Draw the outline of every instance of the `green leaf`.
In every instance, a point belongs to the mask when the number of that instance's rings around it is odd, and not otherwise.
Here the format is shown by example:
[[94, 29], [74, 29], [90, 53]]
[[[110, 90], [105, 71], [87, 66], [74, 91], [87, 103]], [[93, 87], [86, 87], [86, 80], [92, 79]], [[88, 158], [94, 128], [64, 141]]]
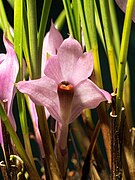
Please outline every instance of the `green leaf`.
[[122, 102], [123, 90], [125, 74], [125, 68], [127, 60], [127, 56], [128, 50], [129, 40], [131, 27], [132, 17], [133, 9], [135, 2], [135, 0], [128, 0], [126, 11], [124, 22], [124, 25], [122, 35], [121, 46], [120, 51], [119, 62], [118, 79], [117, 89], [116, 104], [117, 121], [118, 128], [120, 126], [121, 118], [121, 112]]
[[40, 77], [41, 73], [41, 61], [38, 60], [38, 56], [37, 35], [37, 19], [36, 4], [36, 0], [27, 0], [26, 2], [27, 6], [27, 10], [28, 24], [29, 39], [30, 55], [31, 64], [32, 76], [33, 79], [38, 78]]
[[63, 9], [57, 18], [54, 24], [55, 24], [55, 27], [59, 30], [61, 30], [64, 24], [66, 15], [65, 14], [65, 10]]
[[45, 0], [43, 4], [42, 14], [41, 17], [39, 30], [38, 37], [38, 60], [41, 61], [42, 53], [42, 48], [44, 36], [45, 34], [46, 26], [49, 14], [52, 1], [53, 0]]
[[78, 8], [81, 21], [82, 25], [82, 29], [84, 34], [84, 39], [86, 47], [87, 52], [88, 51], [91, 50], [91, 46], [90, 39], [88, 31], [87, 22], [86, 24], [86, 19], [84, 11], [84, 6], [82, 1], [80, 0], [76, 1], [78, 2]]
[[17, 57], [19, 61], [19, 66], [18, 81], [23, 79], [23, 66], [22, 51], [23, 31], [23, 1], [21, 0], [15, 0], [14, 9], [14, 48], [17, 55]]
[[[23, 0], [15, 0], [14, 5], [14, 48], [18, 58], [19, 62], [19, 67], [20, 65], [17, 81], [22, 80], [23, 80], [23, 59], [22, 55], [23, 41]], [[19, 92], [17, 92], [17, 98], [19, 114], [21, 127], [23, 135], [24, 141], [25, 146], [27, 154], [29, 154], [30, 159], [33, 166], [34, 167], [35, 167], [34, 160], [32, 154], [29, 137], [29, 133], [28, 128], [26, 114], [25, 104], [23, 95]]]
[[4, 33], [6, 33], [7, 39], [11, 40], [9, 41], [12, 42], [13, 42], [13, 39], [10, 32], [10, 25], [8, 21], [4, 7], [2, 0], [0, 0], [0, 21], [1, 27]]
[[100, 5], [100, 9], [102, 18], [104, 33], [106, 42], [107, 50], [108, 59], [110, 71], [111, 77], [112, 82], [113, 90], [115, 90], [117, 85], [117, 66], [115, 52], [113, 43], [112, 34], [112, 30], [111, 32], [112, 28], [110, 21], [111, 23], [110, 15], [109, 6], [108, 2], [109, 4], [109, 2], [105, 0], [101, 0], [103, 1], [99, 1]]
[[31, 178], [32, 180], [34, 176], [36, 178], [34, 179], [40, 180], [40, 177], [39, 176], [33, 167], [29, 159], [29, 158], [26, 153], [19, 139], [12, 126], [2, 106], [1, 101], [0, 103], [0, 115], [1, 119], [5, 125], [7, 130], [9, 133], [13, 141], [16, 146], [16, 149], [18, 153], [24, 162], [27, 168], [29, 175]]

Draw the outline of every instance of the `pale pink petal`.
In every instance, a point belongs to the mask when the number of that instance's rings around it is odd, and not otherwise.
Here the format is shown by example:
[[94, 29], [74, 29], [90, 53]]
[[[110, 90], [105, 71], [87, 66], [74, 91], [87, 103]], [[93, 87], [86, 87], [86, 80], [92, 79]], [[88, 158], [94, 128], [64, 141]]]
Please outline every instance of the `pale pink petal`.
[[38, 129], [38, 118], [35, 105], [33, 101], [29, 98], [29, 97], [28, 95], [28, 99], [29, 105], [30, 113], [32, 120], [32, 121], [35, 125]]
[[49, 32], [46, 35], [43, 42], [42, 57], [41, 73], [42, 77], [44, 74], [44, 69], [46, 64], [47, 58], [47, 52], [50, 55], [56, 55], [58, 50], [58, 49], [63, 41], [62, 35], [60, 33], [55, 27], [53, 23], [51, 23], [51, 27]]
[[46, 107], [44, 107], [46, 117], [47, 121], [48, 119], [50, 115], [50, 114]]
[[35, 105], [31, 99], [29, 98], [30, 112], [30, 113], [32, 120], [34, 130], [36, 139], [38, 144], [40, 148], [40, 151], [43, 158], [45, 154], [44, 153], [43, 145], [42, 142], [39, 130], [38, 122], [38, 118]]
[[4, 38], [4, 43], [7, 51], [7, 55], [6, 53], [5, 58], [0, 65], [0, 100], [3, 101], [5, 99], [9, 100], [8, 101], [8, 109], [9, 109], [11, 102], [11, 101], [13, 97], [14, 84], [16, 80], [17, 75], [19, 68], [19, 66], [18, 61], [16, 55], [10, 42], [5, 39]]
[[51, 56], [48, 61], [45, 68], [44, 74], [50, 78], [54, 80], [56, 80], [54, 81], [58, 84], [64, 80], [62, 76], [60, 65], [58, 60], [57, 56]]
[[79, 82], [83, 80], [88, 78], [91, 74], [93, 70], [93, 56], [91, 52], [87, 53], [84, 53], [78, 60], [75, 67], [71, 78], [72, 78], [72, 80], [68, 80], [75, 85]]
[[[38, 120], [38, 116], [36, 110], [35, 104], [33, 102], [29, 97], [28, 95], [28, 97], [30, 110], [30, 114], [32, 119], [33, 126], [35, 134], [36, 140], [38, 144], [40, 149], [41, 155], [43, 158], [45, 155], [44, 150], [41, 137], [39, 130]], [[45, 109], [46, 119], [49, 119], [47, 118], [51, 115], [50, 114], [46, 108], [43, 109]]]
[[59, 104], [57, 92], [57, 84], [51, 79], [46, 76], [43, 77], [37, 80], [25, 81], [21, 81], [16, 84], [18, 85], [16, 85], [19, 91], [26, 94], [31, 98], [33, 102], [39, 105], [46, 106], [49, 112], [52, 116], [54, 118], [57, 120], [60, 120], [59, 111]]
[[62, 73], [63, 76], [65, 81], [67, 81], [72, 78], [73, 71], [80, 56], [82, 56], [83, 52], [82, 48], [78, 41], [70, 37], [66, 39], [65, 39], [61, 45], [59, 49], [57, 54], [58, 56], [58, 60], [59, 60]]
[[0, 55], [0, 65], [5, 59], [6, 54], [2, 53]]
[[[127, 0], [115, 0], [119, 7], [123, 12], [126, 12]], [[133, 16], [132, 14], [132, 19], [134, 22], [135, 24], [135, 7], [134, 5]]]
[[49, 103], [55, 99], [57, 95], [56, 89], [57, 86], [55, 82], [49, 78], [45, 76], [41, 78], [36, 80], [22, 81], [18, 82], [16, 85], [18, 90], [29, 95], [31, 98], [32, 99], [33, 99], [36, 104], [45, 106], [47, 101], [49, 101]]
[[90, 80], [88, 79], [89, 80], [85, 80], [76, 86], [75, 91], [72, 107], [72, 111], [70, 121], [71, 122], [77, 118], [79, 116], [83, 109], [87, 108], [92, 109], [97, 107], [101, 102], [106, 101], [111, 101], [111, 95], [107, 92], [99, 88]]
[[16, 124], [13, 114], [12, 109], [13, 105], [12, 104], [13, 104], [13, 100], [12, 100], [11, 105], [9, 110], [9, 114], [8, 112], [7, 115], [12, 125], [12, 126], [16, 132], [17, 126], [16, 128]]
[[[4, 43], [7, 53], [5, 54], [1, 54], [0, 57], [0, 98], [1, 102], [5, 101], [6, 99], [7, 103], [7, 114], [15, 130], [16, 130], [16, 126], [14, 118], [12, 112], [12, 106], [13, 100], [15, 93], [14, 83], [15, 83], [19, 68], [19, 66], [17, 58], [13, 48], [13, 45], [4, 37], [3, 39]], [[0, 143], [4, 142], [3, 141], [2, 138], [2, 134], [0, 134]]]
[[[32, 122], [34, 122], [35, 125], [36, 125], [37, 128], [38, 128], [38, 116], [37, 116], [36, 107], [35, 107], [35, 103], [33, 103], [33, 101], [30, 98], [28, 98], [29, 99], [30, 114], [32, 119]], [[46, 108], [44, 108], [45, 109], [46, 119], [48, 119], [50, 115], [50, 114]], [[28, 96], [29, 97], [29, 96]]]

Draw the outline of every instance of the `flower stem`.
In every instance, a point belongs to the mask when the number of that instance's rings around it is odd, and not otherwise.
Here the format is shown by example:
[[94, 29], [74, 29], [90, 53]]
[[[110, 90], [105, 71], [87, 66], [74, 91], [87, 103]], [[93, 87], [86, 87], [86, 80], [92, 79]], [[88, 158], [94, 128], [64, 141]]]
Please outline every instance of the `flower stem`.
[[[85, 26], [82, 22], [82, 28], [83, 28], [87, 31], [86, 40], [88, 37], [88, 41], [84, 43], [87, 45], [86, 46], [86, 50], [89, 51], [90, 44], [91, 44], [93, 52], [94, 60], [94, 68], [95, 78], [92, 77], [97, 85], [103, 88], [102, 77], [100, 65], [98, 49], [98, 44], [96, 31], [96, 27], [94, 9], [94, 0], [89, 1], [87, 0], [83, 1], [84, 4], [80, 4], [83, 5], [80, 7], [85, 8], [81, 11], [84, 12], [84, 16], [83, 14], [80, 15], [85, 17], [85, 22], [84, 20]], [[109, 126], [108, 122], [107, 111], [104, 103], [102, 103], [97, 109], [98, 114], [99, 118], [101, 121], [101, 127], [104, 140], [106, 150], [109, 163], [110, 166], [110, 139]], [[79, 0], [78, 2], [80, 2]], [[83, 21], [83, 18], [82, 19]], [[84, 34], [85, 36], [85, 33]]]
[[23, 1], [21, 0], [16, 0], [14, 6], [14, 47], [19, 63], [19, 68], [18, 79], [17, 77], [18, 81], [23, 79], [23, 66], [22, 51], [22, 46], [23, 42], [22, 44], [23, 38]]
[[77, 15], [78, 13], [78, 11], [76, 11], [76, 8], [78, 8], [77, 5], [77, 3], [73, 0], [72, 5], [71, 4], [69, 0], [63, 0], [63, 3], [66, 15], [67, 22], [70, 34], [71, 35], [76, 39], [79, 41], [79, 34], [81, 33], [78, 33], [78, 27], [81, 27], [79, 26], [78, 25], [79, 19]]
[[[23, 1], [21, 0], [16, 0], [14, 4], [14, 48], [18, 58], [19, 62], [19, 71], [17, 79], [17, 81], [22, 80], [23, 80], [23, 60], [22, 56], [23, 38]], [[34, 161], [31, 148], [29, 137], [29, 133], [28, 128], [26, 114], [25, 103], [23, 95], [19, 92], [17, 92], [17, 98], [19, 114], [21, 126], [22, 131], [25, 145], [26, 150], [27, 154], [29, 154], [30, 159], [33, 166], [34, 168], [35, 166]]]
[[117, 20], [115, 8], [114, 1], [112, 0], [110, 0], [109, 3], [110, 16], [112, 27], [113, 34], [114, 40], [114, 46], [116, 54], [117, 59], [118, 61], [120, 50], [120, 41], [119, 32]]
[[96, 29], [99, 35], [103, 46], [106, 53], [106, 47], [104, 37], [101, 23], [98, 10], [97, 7], [95, 0], [94, 2], [95, 15], [95, 19]]
[[[118, 63], [120, 52], [120, 38], [118, 26], [116, 14], [114, 3], [114, 1], [112, 0], [110, 0], [109, 3], [110, 14], [112, 27], [114, 43], [115, 53], [116, 51], [117, 65]], [[125, 73], [127, 76], [124, 87], [124, 93], [127, 95], [123, 97], [123, 100], [125, 108], [127, 118], [127, 122], [130, 128], [131, 126], [132, 128], [132, 115], [130, 105], [131, 105], [130, 92], [130, 74], [128, 64], [126, 64], [126, 73]]]
[[108, 1], [104, 0], [98, 2], [100, 2], [100, 7], [102, 18], [104, 31], [105, 37], [107, 48], [107, 52], [109, 63], [111, 77], [113, 89], [115, 90], [116, 89], [117, 81], [117, 68], [116, 64], [115, 53], [113, 45], [112, 37], [111, 33], [111, 29], [112, 29], [110, 21], [111, 21], [110, 17], [109, 6]]
[[86, 18], [84, 12], [84, 6], [82, 1], [80, 0], [76, 1], [78, 2], [78, 8], [81, 21], [82, 25], [82, 29], [84, 34], [84, 39], [86, 47], [87, 52], [88, 51], [91, 50], [91, 46], [90, 39], [88, 31], [87, 23], [86, 22]]
[[33, 79], [38, 78], [40, 77], [41, 73], [41, 61], [38, 60], [37, 41], [37, 18], [36, 14], [37, 16], [36, 9], [36, 1], [34, 0], [27, 0], [26, 3], [27, 3], [27, 7], [28, 21], [29, 37], [30, 54], [31, 63], [32, 73], [32, 77]]
[[36, 169], [34, 162], [33, 156], [32, 152], [31, 147], [29, 136], [29, 133], [27, 121], [26, 110], [24, 98], [23, 94], [21, 94], [18, 90], [17, 95], [17, 100], [19, 112], [20, 121], [23, 137], [26, 151], [29, 156], [29, 160], [30, 159], [32, 164], [35, 169]]
[[28, 38], [29, 40], [28, 36], [29, 37], [28, 33], [29, 35], [28, 31], [28, 27], [27, 14], [26, 7], [23, 3], [23, 49], [24, 55], [26, 62], [29, 75], [32, 80], [32, 71], [31, 67], [32, 69], [30, 57], [30, 52], [29, 42]]
[[46, 157], [45, 155], [45, 162], [47, 170], [47, 173], [50, 179], [62, 180], [62, 179], [58, 165], [56, 159], [52, 145], [50, 136], [48, 126], [47, 121], [45, 116], [44, 107], [40, 106], [36, 106], [37, 113], [38, 115], [39, 123], [39, 127], [41, 135], [42, 140], [45, 153]]
[[46, 28], [46, 26], [47, 22], [50, 9], [52, 1], [53, 0], [45, 0], [43, 4], [42, 14], [41, 17], [39, 29], [38, 38], [38, 60], [41, 61], [42, 52], [42, 48], [44, 36]]
[[56, 145], [56, 152], [57, 160], [62, 176], [65, 177], [68, 163], [68, 150], [67, 146], [68, 132], [69, 128], [68, 124], [64, 124], [61, 126], [62, 127], [58, 129], [58, 134], [57, 141], [58, 145]]
[[90, 162], [91, 160], [92, 154], [94, 150], [97, 140], [100, 130], [101, 127], [100, 120], [99, 120], [96, 125], [95, 129], [92, 136], [90, 145], [85, 159], [82, 171], [82, 175], [81, 179], [84, 180], [82, 179], [87, 179], [89, 175], [90, 166]]
[[96, 83], [99, 87], [103, 88], [102, 78], [100, 64], [99, 60], [98, 45], [97, 39], [96, 26], [95, 22], [94, 5], [94, 0], [88, 1], [90, 0], [84, 0], [84, 11], [86, 19], [86, 25], [88, 29], [88, 35], [90, 39], [90, 42], [92, 47], [94, 59], [94, 71], [96, 78], [95, 78]]
[[122, 99], [123, 94], [123, 90], [125, 74], [125, 69], [127, 58], [128, 47], [130, 34], [132, 18], [133, 9], [135, 1], [135, 0], [128, 0], [126, 11], [125, 17], [123, 30], [122, 37], [120, 52], [119, 61], [119, 65], [118, 78], [117, 89], [116, 106], [117, 122], [118, 127], [120, 126], [121, 116]]
[[7, 38], [11, 41], [9, 42], [13, 42], [13, 39], [10, 32], [10, 27], [5, 11], [4, 6], [2, 0], [0, 0], [0, 15], [1, 27], [3, 30], [3, 31], [7, 33]]

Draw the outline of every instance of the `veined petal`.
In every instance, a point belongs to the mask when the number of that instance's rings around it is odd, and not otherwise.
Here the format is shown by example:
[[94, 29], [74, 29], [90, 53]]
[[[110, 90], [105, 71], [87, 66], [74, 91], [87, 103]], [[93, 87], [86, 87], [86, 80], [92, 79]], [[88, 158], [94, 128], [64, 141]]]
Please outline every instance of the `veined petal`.
[[88, 78], [91, 74], [93, 70], [93, 56], [91, 52], [87, 53], [84, 53], [78, 60], [75, 67], [73, 72], [71, 84], [72, 82], [72, 80], [74, 85], [75, 85], [81, 81]]
[[45, 106], [47, 101], [53, 101], [54, 98], [56, 98], [57, 94], [56, 92], [57, 86], [55, 82], [51, 79], [46, 76], [45, 76], [41, 78], [36, 80], [22, 81], [18, 82], [16, 85], [18, 90], [23, 93], [28, 94], [33, 101], [37, 104], [40, 105]]
[[[2, 101], [6, 99], [8, 100], [8, 111], [11, 104], [11, 101], [13, 97], [14, 92], [14, 83], [15, 83], [19, 68], [19, 66], [17, 58], [15, 52], [14, 52], [12, 44], [4, 38], [4, 42], [7, 52], [7, 54], [5, 55], [5, 59], [1, 62], [0, 67], [0, 100]], [[4, 58], [4, 55], [2, 55], [3, 56]]]
[[95, 108], [103, 101], [111, 101], [111, 95], [109, 95], [109, 93], [101, 89], [92, 82], [92, 81], [88, 79], [81, 82], [81, 83], [76, 86], [75, 90], [74, 103], [75, 101], [76, 103], [78, 96], [80, 100], [78, 100], [78, 102], [81, 101], [80, 104], [82, 104], [85, 108], [89, 108], [91, 109]]
[[[14, 118], [12, 112], [12, 107], [13, 99], [15, 94], [14, 83], [15, 83], [19, 68], [19, 66], [17, 58], [13, 48], [13, 46], [4, 36], [3, 38], [4, 43], [7, 53], [5, 54], [0, 54], [0, 99], [2, 103], [5, 103], [7, 116], [9, 117], [10, 122], [11, 122], [14, 129], [16, 130], [16, 126]], [[2, 132], [0, 132], [0, 142], [2, 145], [3, 141]], [[1, 128], [0, 131], [2, 131]], [[0, 125], [1, 127], [1, 122]]]
[[[32, 119], [32, 123], [33, 121], [35, 125], [38, 129], [38, 115], [37, 114], [35, 105], [33, 101], [29, 98], [27, 99], [29, 99], [30, 113]], [[48, 119], [50, 115], [50, 114], [46, 108], [43, 109], [45, 109], [46, 119]]]
[[76, 118], [79, 116], [83, 109], [87, 108], [92, 109], [97, 107], [101, 102], [106, 101], [111, 101], [111, 95], [107, 92], [99, 88], [94, 84], [91, 80], [87, 79], [78, 84], [75, 88], [75, 92], [72, 107], [72, 111], [70, 121], [71, 122]]
[[45, 68], [44, 74], [50, 78], [54, 80], [55, 80], [55, 81], [58, 85], [62, 80], [63, 82], [63, 78], [60, 65], [58, 60], [57, 56], [51, 56], [48, 61]]
[[14, 117], [12, 111], [12, 106], [13, 100], [12, 102], [9, 110], [9, 114], [7, 114], [12, 125], [12, 126], [16, 132], [16, 125]]
[[60, 121], [59, 111], [60, 113], [59, 102], [57, 92], [57, 85], [54, 80], [51, 79], [46, 76], [45, 76], [41, 78], [40, 79], [27, 81], [22, 81], [18, 82], [16, 86], [19, 91], [28, 95], [32, 100], [32, 101], [38, 105], [46, 106], [49, 112], [52, 116], [52, 117]]
[[65, 39], [59, 48], [58, 51], [57, 56], [58, 54], [58, 58], [60, 65], [62, 73], [63, 76], [65, 81], [67, 81], [72, 77], [73, 71], [80, 56], [82, 56], [83, 52], [82, 48], [78, 41], [70, 37], [66, 39]]
[[62, 35], [60, 33], [55, 27], [53, 23], [51, 23], [51, 27], [49, 32], [46, 35], [43, 42], [42, 57], [41, 75], [43, 76], [44, 74], [44, 70], [47, 58], [47, 52], [50, 55], [56, 55], [58, 50], [58, 49], [63, 41]]

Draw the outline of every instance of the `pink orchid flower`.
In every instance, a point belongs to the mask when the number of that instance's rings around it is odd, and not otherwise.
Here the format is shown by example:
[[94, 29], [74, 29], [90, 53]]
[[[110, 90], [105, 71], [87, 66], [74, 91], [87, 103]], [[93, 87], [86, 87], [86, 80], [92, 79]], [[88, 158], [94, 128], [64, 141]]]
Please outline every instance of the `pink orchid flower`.
[[[58, 121], [60, 126], [60, 133], [58, 133], [57, 140], [59, 147], [59, 151], [56, 147], [57, 160], [58, 160], [61, 171], [64, 172], [66, 168], [68, 159], [67, 145], [68, 127], [69, 123], [73, 122], [81, 113], [83, 109], [88, 108], [92, 109], [97, 107], [101, 102], [106, 101], [111, 101], [111, 95], [107, 92], [101, 89], [88, 78], [91, 74], [93, 70], [93, 57], [92, 52], [84, 53], [80, 44], [73, 38], [69, 37], [63, 41], [58, 50], [57, 55], [51, 56], [47, 62], [45, 68], [44, 72], [45, 76], [41, 77], [40, 79], [28, 81], [22, 81], [17, 84], [18, 90], [29, 95], [29, 96], [36, 104], [44, 106], [47, 108], [52, 117]], [[65, 165], [62, 163], [65, 162]]]
[[[115, 0], [120, 9], [124, 12], [126, 12], [127, 0]], [[135, 6], [134, 8], [132, 18], [132, 19], [135, 24]]]
[[44, 71], [45, 75], [41, 78], [36, 80], [26, 81], [22, 81], [17, 84], [17, 88], [23, 93], [28, 94], [33, 101], [37, 104], [45, 106], [53, 117], [63, 125], [68, 124], [78, 117], [84, 108], [88, 108], [92, 109], [97, 107], [102, 101], [111, 100], [111, 97], [109, 93], [99, 88], [88, 78], [91, 74], [93, 70], [93, 57], [91, 52], [83, 54], [82, 48], [76, 40], [70, 37], [63, 41], [63, 42], [59, 48], [57, 55], [50, 57], [48, 61]]
[[99, 88], [88, 78], [91, 74], [93, 70], [93, 57], [91, 52], [83, 54], [82, 48], [78, 42], [70, 37], [63, 41], [63, 42], [59, 48], [57, 55], [51, 56], [47, 62], [44, 72], [46, 74], [41, 78], [36, 80], [26, 81], [22, 81], [17, 84], [17, 88], [23, 93], [27, 93], [35, 103], [46, 107], [53, 118], [60, 122], [63, 125], [67, 125], [77, 118], [81, 113], [84, 108], [88, 108], [92, 109], [97, 107], [102, 101], [111, 100], [111, 97], [109, 93]]
[[[15, 93], [14, 83], [15, 83], [19, 68], [19, 66], [17, 58], [12, 45], [5, 37], [3, 39], [4, 43], [7, 53], [5, 54], [0, 54], [0, 101], [2, 102], [3, 106], [6, 105], [5, 109], [6, 109], [7, 114], [14, 128], [16, 128], [15, 122], [14, 119], [12, 112], [12, 106], [13, 100]], [[1, 124], [0, 126], [0, 143], [3, 144], [3, 140], [2, 135]], [[1, 123], [1, 119], [0, 121]]]

